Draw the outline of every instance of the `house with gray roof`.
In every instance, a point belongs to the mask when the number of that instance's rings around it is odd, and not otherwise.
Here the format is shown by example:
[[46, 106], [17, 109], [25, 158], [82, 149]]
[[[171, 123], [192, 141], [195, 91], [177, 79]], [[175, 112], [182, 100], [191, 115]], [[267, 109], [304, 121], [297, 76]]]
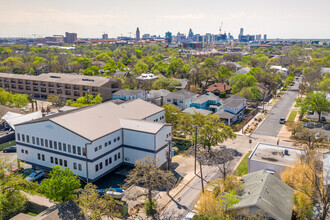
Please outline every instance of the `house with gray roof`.
[[113, 100], [119, 99], [122, 100], [127, 101], [131, 100], [138, 99], [146, 100], [147, 96], [147, 92], [145, 90], [141, 89], [136, 89], [134, 90], [120, 90], [114, 93], [113, 94]]
[[199, 113], [205, 116], [206, 116], [213, 113], [212, 111], [203, 109], [199, 109], [195, 107], [189, 107], [191, 108], [187, 108], [181, 112], [185, 113], [189, 113], [191, 115], [195, 115], [193, 114]]
[[247, 100], [243, 97], [242, 97], [235, 95], [231, 95], [231, 96], [222, 102], [222, 106], [223, 106], [221, 110], [215, 113], [220, 117], [220, 118], [224, 120], [227, 125], [230, 125], [235, 122], [243, 118], [244, 111], [247, 105], [246, 102]]
[[264, 170], [259, 171], [255, 172], [244, 175], [241, 179], [243, 183], [242, 188], [242, 193], [236, 198], [240, 201], [234, 205], [236, 210], [243, 216], [249, 216], [253, 215], [266, 217], [266, 219], [287, 220], [291, 220], [292, 215], [293, 201], [293, 195], [294, 189], [289, 186], [283, 182], [278, 178], [269, 173]]
[[178, 91], [171, 93], [166, 96], [166, 100], [165, 104], [172, 104], [178, 106], [179, 108], [185, 110], [183, 109], [189, 108], [191, 103], [196, 99], [196, 94], [186, 90], [178, 90]]
[[170, 91], [164, 89], [161, 89], [157, 90], [150, 90], [147, 96], [147, 101], [148, 101], [155, 104], [159, 106], [161, 106], [165, 103], [165, 99], [167, 95], [171, 93]]
[[248, 67], [244, 67], [240, 69], [233, 74], [236, 75], [242, 73], [246, 74], [252, 69]]
[[197, 97], [190, 105], [190, 107], [194, 107], [198, 109], [202, 109], [207, 110], [214, 112], [216, 112], [221, 109], [221, 105], [220, 102], [219, 97], [215, 95], [211, 92], [209, 92], [205, 94]]

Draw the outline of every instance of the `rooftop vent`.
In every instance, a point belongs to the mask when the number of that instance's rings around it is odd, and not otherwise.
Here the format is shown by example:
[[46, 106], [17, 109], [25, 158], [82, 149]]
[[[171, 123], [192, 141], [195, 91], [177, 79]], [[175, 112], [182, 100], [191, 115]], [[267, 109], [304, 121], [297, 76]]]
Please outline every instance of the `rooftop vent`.
[[56, 76], [52, 75], [52, 76], [49, 77], [51, 78], [60, 78], [60, 76]]
[[87, 81], [94, 82], [94, 79], [89, 79], [83, 78], [82, 81]]

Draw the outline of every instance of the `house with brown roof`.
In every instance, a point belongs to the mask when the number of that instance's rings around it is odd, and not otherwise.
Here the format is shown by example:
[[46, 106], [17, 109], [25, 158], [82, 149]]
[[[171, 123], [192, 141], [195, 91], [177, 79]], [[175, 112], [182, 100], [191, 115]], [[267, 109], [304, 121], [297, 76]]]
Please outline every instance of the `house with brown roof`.
[[232, 87], [228, 85], [225, 83], [215, 83], [217, 84], [210, 85], [206, 90], [207, 92], [211, 92], [214, 93], [214, 94], [219, 96], [224, 93], [227, 94], [229, 94], [231, 91]]

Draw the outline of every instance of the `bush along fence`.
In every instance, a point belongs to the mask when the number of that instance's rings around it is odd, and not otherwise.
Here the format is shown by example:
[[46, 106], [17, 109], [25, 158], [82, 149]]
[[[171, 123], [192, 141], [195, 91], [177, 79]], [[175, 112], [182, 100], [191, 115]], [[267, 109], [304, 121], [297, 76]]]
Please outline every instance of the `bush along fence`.
[[231, 128], [235, 131], [233, 132], [237, 132], [243, 128], [258, 112], [257, 108], [256, 110], [255, 108], [254, 110], [252, 110], [250, 114], [246, 117], [248, 118], [246, 118], [238, 124], [235, 125]]

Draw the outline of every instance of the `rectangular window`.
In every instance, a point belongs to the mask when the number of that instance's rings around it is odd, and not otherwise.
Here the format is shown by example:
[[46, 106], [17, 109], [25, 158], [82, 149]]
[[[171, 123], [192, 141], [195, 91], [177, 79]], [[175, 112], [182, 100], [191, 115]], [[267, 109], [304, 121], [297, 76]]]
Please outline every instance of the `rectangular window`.
[[105, 162], [105, 166], [108, 166], [108, 159], [106, 159]]
[[67, 167], [67, 160], [64, 160], [64, 166]]
[[39, 139], [41, 140], [41, 146], [44, 146], [44, 139], [43, 138]]
[[98, 150], [97, 146], [96, 148], [95, 146], [94, 151], [97, 152]]
[[63, 143], [63, 151], [66, 152], [66, 145], [67, 144]]
[[21, 134], [17, 133], [17, 140], [20, 141], [20, 135]]
[[113, 140], [115, 144], [116, 141], [116, 138]]
[[102, 149], [102, 145], [99, 145], [98, 149], [101, 150]]
[[82, 165], [80, 164], [78, 164], [78, 170], [81, 171], [82, 169]]
[[81, 147], [78, 146], [77, 148], [78, 154], [79, 155], [81, 155]]
[[39, 139], [37, 136], [36, 141], [37, 145], [39, 145], [40, 144]]
[[118, 154], [118, 159], [120, 159], [120, 151]]
[[49, 140], [45, 139], [45, 147], [48, 147], [48, 141]]
[[61, 152], [62, 150], [62, 143], [60, 142], [58, 142], [58, 148]]
[[121, 140], [120, 139], [120, 137], [117, 137], [117, 141]]
[[113, 163], [112, 162], [112, 157], [110, 157], [109, 160], [109, 164]]
[[63, 160], [61, 159], [59, 160], [61, 167], [63, 164]]
[[54, 158], [52, 157], [50, 157], [51, 163], [54, 163]]
[[97, 165], [96, 163], [95, 168], [96, 173], [99, 169], [98, 168], [98, 164]]
[[83, 148], [83, 156], [86, 156], [86, 148]]
[[25, 142], [25, 136], [26, 135], [22, 134], [22, 142]]
[[21, 149], [21, 153], [24, 153], [24, 149]]
[[45, 161], [45, 156], [46, 155], [42, 154], [42, 160]]
[[106, 143], [108, 142], [104, 143], [104, 147], [107, 147], [108, 143]]
[[57, 149], [57, 143], [58, 142], [54, 141], [54, 149], [58, 150]]
[[49, 140], [49, 147], [52, 148], [53, 148], [53, 141]]
[[55, 158], [55, 164], [58, 164], [58, 158]]
[[30, 143], [30, 140], [29, 135], [26, 135], [26, 139], [27, 143]]
[[68, 144], [68, 152], [71, 153], [71, 146], [72, 145]]
[[75, 171], [77, 168], [77, 163], [73, 163]]
[[108, 141], [108, 145], [111, 145], [111, 141]]
[[35, 144], [35, 138], [36, 137], [32, 136], [32, 144]]
[[76, 146], [74, 144], [72, 147], [73, 154], [76, 154]]
[[28, 154], [28, 152], [29, 151], [25, 150], [25, 154]]
[[41, 158], [40, 154], [38, 152], [38, 160], [42, 159]]
[[117, 154], [115, 154], [114, 157], [114, 161], [118, 160], [117, 159]]
[[103, 167], [103, 165], [102, 161], [99, 165], [100, 169], [104, 168]]

